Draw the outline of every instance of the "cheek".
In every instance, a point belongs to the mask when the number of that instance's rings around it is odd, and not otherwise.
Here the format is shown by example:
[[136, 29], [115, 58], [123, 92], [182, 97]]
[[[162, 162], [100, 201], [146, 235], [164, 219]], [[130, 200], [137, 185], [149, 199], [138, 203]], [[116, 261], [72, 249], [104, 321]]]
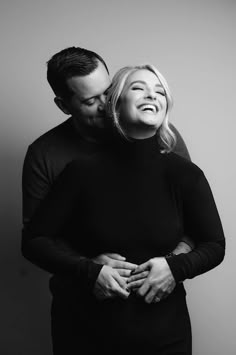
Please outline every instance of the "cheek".
[[128, 97], [122, 102], [122, 111], [125, 113], [131, 113], [135, 111], [135, 100], [131, 97], [132, 98]]
[[166, 98], [163, 98], [161, 102], [161, 104], [163, 108], [163, 109], [166, 113], [167, 107], [167, 102]]
[[120, 110], [120, 117], [121, 121], [126, 122], [133, 122], [135, 119], [136, 115], [134, 107], [128, 103], [124, 104], [123, 104]]

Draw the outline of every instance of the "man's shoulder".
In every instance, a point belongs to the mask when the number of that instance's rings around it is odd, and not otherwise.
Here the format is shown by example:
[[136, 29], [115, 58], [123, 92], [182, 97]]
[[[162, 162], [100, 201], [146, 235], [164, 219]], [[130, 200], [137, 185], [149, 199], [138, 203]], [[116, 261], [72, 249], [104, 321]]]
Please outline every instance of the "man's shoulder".
[[69, 162], [76, 158], [80, 152], [80, 139], [74, 130], [70, 118], [59, 125], [53, 128], [36, 139], [28, 148], [25, 156], [23, 168], [23, 183], [26, 189], [28, 189], [30, 195], [35, 196], [39, 199], [43, 199], [46, 195], [51, 185]]
[[69, 119], [54, 127], [40, 136], [31, 143], [29, 147], [33, 150], [41, 150], [51, 145], [60, 144], [60, 143], [70, 139], [73, 135], [73, 129], [71, 121], [71, 117]]
[[176, 138], [176, 144], [174, 148], [174, 152], [180, 156], [181, 156], [189, 160], [191, 160], [187, 147], [183, 138], [180, 133], [174, 125], [170, 123], [170, 127], [174, 134], [175, 134]]

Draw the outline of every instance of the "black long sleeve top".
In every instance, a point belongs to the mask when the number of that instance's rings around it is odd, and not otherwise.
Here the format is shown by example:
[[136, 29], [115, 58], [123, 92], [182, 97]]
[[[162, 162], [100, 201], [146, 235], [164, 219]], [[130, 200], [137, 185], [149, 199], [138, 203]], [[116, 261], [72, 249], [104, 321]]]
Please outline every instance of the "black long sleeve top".
[[[75, 268], [80, 260], [80, 269], [87, 270], [79, 273], [80, 275], [89, 274], [91, 280], [95, 280], [101, 267], [98, 265], [95, 267], [68, 242], [67, 238], [54, 239], [44, 238], [37, 238], [32, 241], [32, 237], [26, 227], [34, 213], [39, 207], [51, 189], [54, 183], [67, 164], [76, 159], [86, 159], [98, 152], [110, 149], [110, 142], [104, 141], [105, 142], [92, 143], [82, 139], [76, 131], [73, 125], [72, 118], [69, 119], [41, 136], [33, 143], [29, 147], [24, 162], [22, 183], [23, 193], [23, 221], [24, 227], [22, 231], [22, 253], [28, 260], [51, 273], [61, 274], [66, 266], [70, 265], [68, 269]], [[174, 126], [171, 126], [177, 138], [177, 144], [174, 151], [181, 156], [190, 159], [188, 151], [183, 139]], [[51, 268], [51, 263], [44, 263], [47, 258], [50, 260], [57, 260], [57, 269]], [[44, 254], [42, 262], [40, 255]]]
[[[173, 153], [162, 154], [155, 137], [147, 139], [130, 142], [120, 142], [108, 151], [86, 158], [81, 158], [69, 163], [60, 175], [47, 197], [33, 217], [27, 228], [28, 237], [27, 241], [29, 248], [31, 261], [54, 274], [68, 276], [82, 280], [83, 286], [87, 289], [93, 286], [101, 267], [91, 261], [91, 257], [107, 252], [115, 252], [125, 256], [129, 261], [139, 264], [155, 256], [163, 256], [174, 249], [185, 233], [192, 238], [196, 246], [192, 253], [179, 255], [167, 260], [176, 282], [192, 278], [217, 266], [224, 259], [225, 241], [221, 223], [209, 185], [203, 173], [197, 166]], [[55, 249], [55, 245], [65, 238], [75, 254], [60, 252], [60, 248]], [[39, 241], [48, 240], [47, 248]], [[77, 252], [84, 256], [78, 259]]]

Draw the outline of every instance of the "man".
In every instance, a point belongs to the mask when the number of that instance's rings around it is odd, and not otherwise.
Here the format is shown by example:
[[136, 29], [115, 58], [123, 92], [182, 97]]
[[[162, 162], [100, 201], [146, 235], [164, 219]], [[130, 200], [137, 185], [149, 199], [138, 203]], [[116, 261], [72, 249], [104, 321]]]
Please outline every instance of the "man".
[[[99, 151], [109, 148], [109, 127], [107, 127], [104, 112], [104, 106], [107, 92], [111, 84], [108, 70], [105, 62], [99, 55], [86, 49], [71, 47], [56, 54], [49, 60], [47, 78], [56, 96], [54, 100], [57, 106], [66, 114], [72, 115], [69, 119], [46, 133], [29, 146], [24, 162], [23, 177], [23, 222], [25, 227], [39, 206], [43, 201], [52, 187], [56, 179], [68, 163], [80, 157], [87, 157]], [[22, 236], [22, 253], [29, 260], [40, 267], [54, 274], [50, 282], [51, 291], [53, 295], [52, 318], [52, 329], [54, 354], [61, 354], [68, 350], [69, 343], [72, 352], [77, 333], [71, 334], [77, 329], [75, 325], [77, 321], [76, 317], [72, 320], [75, 313], [73, 307], [69, 309], [64, 306], [69, 302], [76, 304], [76, 297], [82, 297], [78, 293], [79, 286], [91, 288], [98, 299], [118, 297], [126, 298], [130, 295], [127, 286], [126, 279], [137, 265], [129, 262], [124, 257], [111, 251], [111, 253], [102, 254], [91, 260], [77, 253], [69, 243], [59, 239], [55, 242], [49, 239], [41, 237], [32, 239], [28, 230], [24, 228]], [[160, 276], [160, 288], [164, 296], [168, 294], [174, 282], [170, 286], [170, 269], [165, 269]], [[176, 129], [172, 126], [177, 136], [176, 152], [189, 158], [186, 146]], [[183, 241], [173, 252], [177, 253], [191, 251], [190, 246]], [[71, 270], [71, 278], [65, 277], [64, 272]], [[71, 327], [67, 328], [70, 322]]]

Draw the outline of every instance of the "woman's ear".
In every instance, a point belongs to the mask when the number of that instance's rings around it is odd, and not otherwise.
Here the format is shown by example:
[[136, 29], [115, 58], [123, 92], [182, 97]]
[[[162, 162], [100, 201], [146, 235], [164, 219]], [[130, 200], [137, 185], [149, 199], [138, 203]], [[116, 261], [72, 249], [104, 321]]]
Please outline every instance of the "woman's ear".
[[69, 111], [67, 106], [63, 99], [59, 97], [55, 97], [54, 100], [55, 103], [62, 112], [64, 112], [64, 113], [69, 115], [70, 113], [70, 111]]

